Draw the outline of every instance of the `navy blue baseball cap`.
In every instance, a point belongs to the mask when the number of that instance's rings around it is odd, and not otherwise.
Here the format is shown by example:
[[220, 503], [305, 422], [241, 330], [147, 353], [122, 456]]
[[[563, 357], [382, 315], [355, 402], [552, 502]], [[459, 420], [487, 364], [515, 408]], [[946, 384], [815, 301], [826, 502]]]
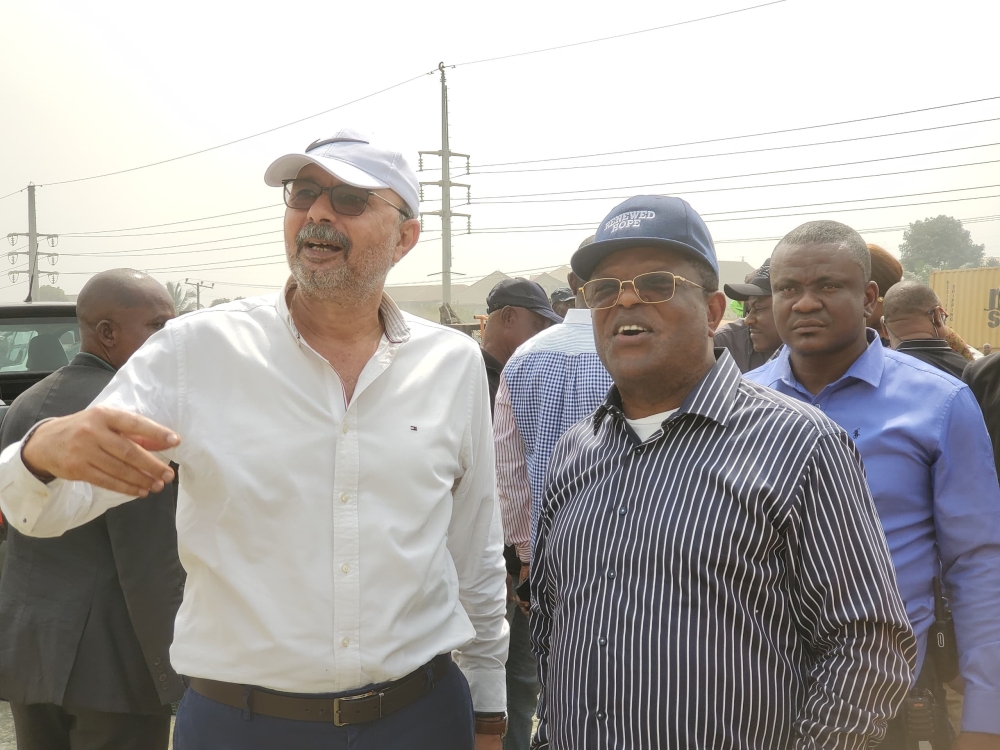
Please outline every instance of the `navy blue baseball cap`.
[[490, 292], [487, 298], [487, 313], [490, 314], [507, 306], [524, 308], [530, 310], [555, 323], [564, 323], [563, 319], [555, 313], [543, 288], [536, 282], [521, 278], [508, 278], [497, 283]]
[[709, 230], [697, 212], [685, 200], [676, 197], [647, 195], [633, 197], [620, 204], [607, 215], [597, 230], [593, 243], [577, 250], [572, 257], [571, 266], [574, 273], [584, 281], [589, 280], [598, 263], [612, 253], [625, 248], [647, 246], [676, 250], [698, 260], [708, 263], [718, 277], [719, 269], [715, 249]]

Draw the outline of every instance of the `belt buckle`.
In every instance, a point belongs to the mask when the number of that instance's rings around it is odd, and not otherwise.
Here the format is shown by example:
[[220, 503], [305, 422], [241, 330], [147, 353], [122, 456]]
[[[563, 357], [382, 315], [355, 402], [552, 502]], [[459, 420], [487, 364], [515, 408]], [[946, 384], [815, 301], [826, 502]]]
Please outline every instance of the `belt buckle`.
[[384, 692], [375, 690], [361, 694], [352, 696], [338, 697], [333, 700], [333, 722], [335, 726], [340, 727], [350, 724], [350, 722], [342, 722], [340, 717], [341, 707], [341, 703], [345, 702], [358, 700], [376, 695], [379, 697], [379, 707], [378, 718], [382, 718], [382, 703], [384, 696]]

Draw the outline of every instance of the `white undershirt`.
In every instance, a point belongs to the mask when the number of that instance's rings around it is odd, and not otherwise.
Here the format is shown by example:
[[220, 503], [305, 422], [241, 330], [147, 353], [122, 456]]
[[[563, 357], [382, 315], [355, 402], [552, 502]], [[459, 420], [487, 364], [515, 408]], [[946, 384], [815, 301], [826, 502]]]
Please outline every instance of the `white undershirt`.
[[655, 433], [659, 430], [663, 422], [678, 410], [675, 409], [664, 412], [637, 419], [625, 419], [636, 433], [642, 442], [646, 441]]

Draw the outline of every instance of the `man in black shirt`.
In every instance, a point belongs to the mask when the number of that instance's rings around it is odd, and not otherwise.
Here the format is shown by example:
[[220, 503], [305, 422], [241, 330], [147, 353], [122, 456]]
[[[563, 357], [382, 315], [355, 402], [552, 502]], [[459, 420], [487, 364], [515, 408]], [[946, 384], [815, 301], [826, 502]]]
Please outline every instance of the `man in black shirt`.
[[745, 284], [724, 284], [724, 291], [729, 298], [744, 303], [744, 318], [716, 332], [714, 345], [729, 350], [741, 372], [746, 373], [766, 363], [782, 343], [775, 326], [771, 307], [770, 262], [769, 258], [758, 270], [748, 276]]
[[491, 409], [494, 403], [503, 366], [519, 346], [537, 333], [554, 324], [563, 323], [562, 318], [554, 312], [543, 288], [535, 282], [521, 278], [501, 280], [490, 292], [487, 298], [487, 309], [488, 317], [483, 335], [482, 350], [487, 372]]
[[701, 750], [755, 750], [864, 747], [879, 740], [909, 686], [915, 646], [858, 453], [845, 432], [817, 410], [744, 379], [727, 351], [714, 354], [713, 335], [726, 306], [718, 287], [718, 262], [707, 226], [688, 203], [672, 196], [637, 196], [618, 206], [599, 226], [594, 243], [573, 254], [572, 270], [583, 281], [583, 301], [592, 310], [596, 350], [615, 383], [602, 406], [562, 434], [549, 463], [531, 555], [531, 630], [543, 689], [535, 747], [553, 750], [631, 750], [635, 748], [689, 748]]
[[912, 356], [936, 367], [961, 380], [968, 361], [952, 349], [940, 334], [946, 323], [947, 315], [933, 289], [927, 285], [917, 282], [900, 282], [892, 287], [885, 293], [883, 305], [884, 311], [882, 320], [883, 334], [888, 336], [892, 348]]
[[969, 386], [980, 405], [993, 446], [997, 471], [1000, 475], [1000, 354], [983, 357], [967, 365], [962, 378]]

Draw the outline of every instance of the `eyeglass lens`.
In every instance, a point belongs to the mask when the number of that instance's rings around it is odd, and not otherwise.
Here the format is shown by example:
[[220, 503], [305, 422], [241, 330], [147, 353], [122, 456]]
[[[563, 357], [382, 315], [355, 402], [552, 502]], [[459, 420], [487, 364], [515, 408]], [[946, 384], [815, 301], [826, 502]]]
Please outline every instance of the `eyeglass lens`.
[[368, 199], [368, 192], [364, 190], [345, 185], [338, 185], [331, 188], [323, 188], [314, 182], [306, 180], [293, 180], [285, 183], [284, 190], [285, 202], [288, 207], [300, 210], [309, 209], [322, 192], [328, 192], [333, 210], [339, 214], [349, 216], [357, 216], [364, 212]]
[[587, 282], [583, 287], [584, 297], [589, 308], [596, 309], [601, 309], [614, 306], [618, 302], [624, 283], [631, 283], [639, 299], [646, 303], [657, 303], [667, 301], [673, 297], [675, 286], [675, 276], [668, 272], [652, 272], [637, 276], [631, 282], [614, 279], [598, 279]]

